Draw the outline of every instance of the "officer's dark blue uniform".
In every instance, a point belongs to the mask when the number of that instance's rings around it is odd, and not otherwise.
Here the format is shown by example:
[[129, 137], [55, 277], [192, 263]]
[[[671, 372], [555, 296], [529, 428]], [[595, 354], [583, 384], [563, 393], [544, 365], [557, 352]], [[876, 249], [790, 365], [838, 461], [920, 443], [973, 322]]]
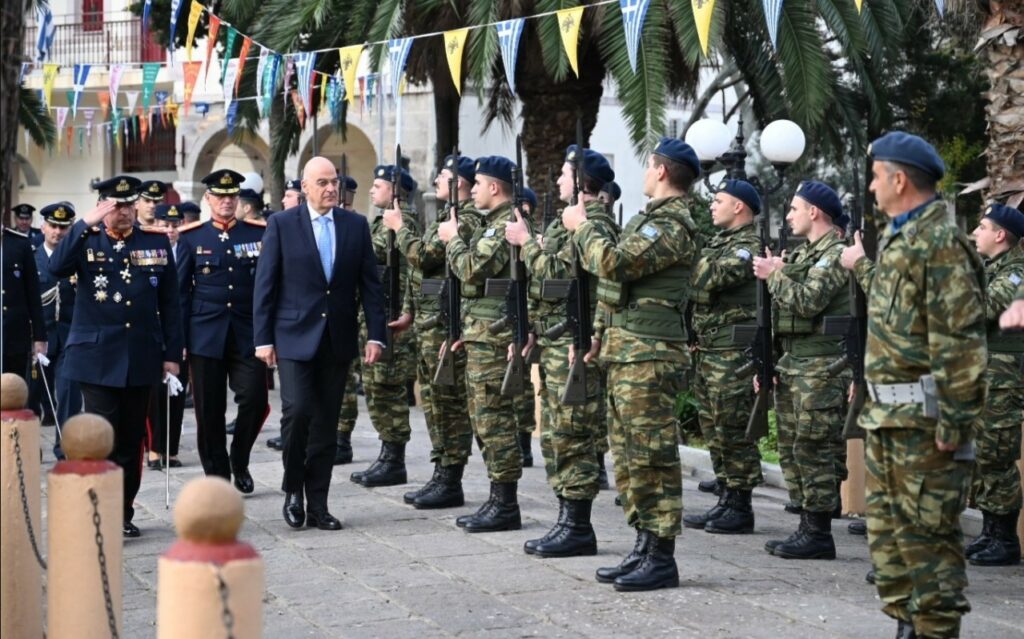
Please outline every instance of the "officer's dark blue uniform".
[[[78, 290], [63, 370], [69, 379], [80, 382], [86, 411], [104, 416], [115, 428], [115, 446], [110, 458], [124, 469], [124, 535], [139, 536], [138, 528], [131, 523], [134, 512], [132, 504], [140, 485], [146, 417], [151, 387], [163, 380], [163, 362], [177, 363], [181, 360], [183, 345], [179, 297], [174, 258], [165, 233], [131, 226], [119, 231], [102, 224], [90, 228], [83, 219], [74, 223], [69, 234], [57, 247], [50, 260], [49, 271], [56, 277], [78, 276]], [[96, 185], [101, 197], [119, 202], [118, 210], [108, 214], [105, 222], [130, 220], [139, 182], [136, 178], [120, 176]]]
[[[215, 214], [210, 221], [181, 228], [182, 261], [178, 270], [187, 347], [193, 384], [197, 426], [197, 445], [205, 473], [234, 479], [235, 486], [243, 493], [252, 493], [253, 483], [248, 471], [250, 452], [269, 411], [266, 366], [256, 358], [253, 331], [253, 291], [256, 268], [266, 224], [263, 220], [249, 219], [238, 223], [234, 217], [226, 219], [217, 216], [217, 205], [210, 205]], [[243, 176], [233, 171], [222, 170], [205, 177], [208, 198], [236, 197]], [[225, 417], [227, 390], [227, 381], [236, 395], [238, 414], [229, 457], [226, 449]]]
[[33, 341], [44, 342], [47, 338], [40, 297], [39, 280], [31, 243], [25, 235], [12, 229], [4, 228], [2, 234], [3, 249], [2, 278], [2, 326], [3, 330], [2, 349], [2, 371], [15, 373], [27, 380]]
[[[12, 208], [15, 218], [22, 220], [28, 220], [30, 224], [33, 218], [33, 214], [36, 209], [31, 205], [23, 203]], [[43, 243], [43, 235], [40, 229], [30, 226], [22, 231], [28, 238], [33, 248], [37, 247]]]

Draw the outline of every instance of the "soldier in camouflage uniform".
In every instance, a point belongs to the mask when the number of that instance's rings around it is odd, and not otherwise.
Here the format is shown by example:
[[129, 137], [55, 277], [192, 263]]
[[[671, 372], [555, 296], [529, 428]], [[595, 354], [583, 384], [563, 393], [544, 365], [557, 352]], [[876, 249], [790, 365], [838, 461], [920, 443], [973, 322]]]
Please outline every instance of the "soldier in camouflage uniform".
[[970, 482], [972, 427], [984, 411], [987, 352], [985, 338], [984, 267], [967, 239], [950, 218], [945, 204], [936, 195], [936, 187], [944, 172], [944, 164], [932, 146], [918, 136], [892, 131], [869, 146], [873, 161], [871, 189], [879, 207], [892, 221], [881, 234], [877, 267], [867, 260], [859, 243], [844, 250], [843, 265], [853, 268], [863, 289], [868, 293], [868, 331], [864, 373], [869, 394], [858, 424], [866, 430], [868, 536], [878, 592], [886, 614], [898, 620], [898, 637], [958, 637], [961, 617], [971, 609], [963, 591], [967, 584], [960, 516], [966, 504]]
[[464, 505], [462, 475], [471, 451], [472, 433], [468, 412], [465, 380], [466, 350], [455, 351], [455, 386], [433, 383], [441, 347], [448, 337], [446, 326], [439, 320], [441, 301], [438, 296], [423, 295], [421, 291], [423, 279], [441, 279], [445, 277], [445, 244], [438, 239], [438, 227], [451, 217], [449, 198], [450, 181], [456, 182], [459, 234], [466, 241], [481, 223], [482, 216], [473, 206], [469, 196], [475, 173], [473, 158], [449, 156], [442, 163], [442, 169], [435, 180], [436, 197], [446, 205], [422, 237], [405, 225], [403, 217], [396, 210], [384, 213], [384, 224], [397, 232], [397, 241], [413, 270], [403, 312], [406, 318], [414, 318], [420, 345], [417, 362], [423, 407], [432, 446], [431, 459], [435, 465], [434, 475], [422, 488], [404, 494], [404, 500], [418, 509], [432, 509]]
[[755, 323], [756, 317], [756, 282], [751, 268], [753, 256], [760, 251], [760, 242], [754, 226], [754, 218], [761, 210], [761, 200], [755, 188], [748, 182], [741, 180], [726, 180], [720, 184], [711, 207], [712, 223], [720, 229], [703, 251], [691, 278], [692, 326], [697, 338], [695, 350], [697, 377], [695, 387], [699, 410], [699, 420], [705, 441], [720, 459], [714, 466], [716, 478], [723, 487], [718, 504], [706, 512], [688, 515], [683, 518], [684, 526], [714, 533], [752, 533], [754, 528], [754, 515], [751, 503], [752, 489], [763, 482], [758, 446], [747, 439], [745, 432], [753, 402], [751, 387], [737, 379], [736, 371], [750, 362], [744, 350], [749, 345], [735, 342], [732, 333], [732, 326]]
[[[546, 230], [541, 242], [531, 235], [528, 225], [521, 219], [506, 226], [505, 236], [509, 243], [522, 247], [522, 256], [531, 279], [530, 292], [536, 306], [534, 326], [541, 349], [540, 365], [544, 419], [543, 446], [548, 480], [559, 502], [559, 514], [553, 527], [541, 538], [528, 540], [524, 546], [525, 552], [543, 557], [562, 557], [597, 554], [597, 541], [591, 522], [591, 505], [599, 490], [596, 440], [601, 416], [600, 372], [595, 362], [586, 365], [586, 401], [581, 405], [565, 405], [560, 398], [569, 376], [569, 350], [573, 343], [573, 333], [566, 329], [560, 336], [548, 335], [548, 331], [566, 321], [566, 300], [541, 300], [541, 280], [571, 278], [576, 254], [561, 220], [554, 220]], [[571, 145], [567, 150], [558, 183], [561, 199], [566, 202], [572, 201], [576, 179], [576, 163], [581, 162], [585, 179], [578, 195], [585, 207], [588, 225], [614, 245], [620, 230], [597, 197], [600, 187], [614, 179], [614, 173], [605, 157], [595, 151]], [[591, 276], [590, 281], [592, 303], [596, 303], [598, 278]], [[597, 310], [591, 307], [592, 318]]]
[[[397, 321], [390, 324], [393, 334], [390, 360], [363, 370], [363, 383], [368, 411], [373, 425], [382, 441], [378, 459], [364, 471], [352, 473], [351, 480], [366, 487], [388, 486], [406, 483], [407, 477], [404, 459], [405, 447], [410, 438], [409, 409], [406, 381], [415, 371], [416, 349], [415, 330], [405, 330], [407, 324], [397, 325]], [[419, 234], [419, 225], [408, 204], [408, 199], [416, 188], [416, 183], [405, 170], [391, 165], [381, 165], [374, 168], [374, 180], [370, 190], [371, 201], [377, 208], [386, 209], [393, 207], [395, 200], [399, 200], [403, 221], [414, 233]], [[387, 239], [389, 231], [383, 224], [382, 216], [378, 216], [371, 224], [371, 235], [379, 267], [382, 271], [387, 258]], [[399, 255], [400, 289], [401, 296], [408, 290], [409, 266], [405, 256]], [[367, 326], [362, 322], [361, 339], [365, 342]], [[393, 184], [398, 183], [400, 193], [394, 193]]]
[[965, 548], [965, 553], [971, 564], [985, 566], [1013, 565], [1020, 562], [1021, 552], [1016, 527], [1022, 503], [1020, 475], [1016, 462], [1021, 455], [1021, 424], [1024, 419], [1024, 339], [1021, 335], [1000, 332], [998, 317], [1009, 305], [1024, 280], [1024, 249], [1019, 241], [1024, 235], [1024, 215], [1019, 210], [1000, 204], [991, 204], [973, 233], [978, 252], [985, 258], [988, 281], [985, 309], [989, 358], [986, 374], [988, 394], [985, 410], [974, 429], [977, 451], [971, 499], [983, 513], [983, 530], [981, 535]]
[[999, 320], [1000, 328], [1005, 331], [1024, 328], [1024, 282], [1018, 286], [1014, 300], [1006, 311], [1000, 316]]
[[645, 211], [632, 218], [616, 242], [602, 233], [600, 226], [587, 220], [583, 205], [564, 209], [561, 220], [579, 246], [586, 270], [599, 276], [598, 300], [611, 308], [609, 316], [594, 323], [596, 334], [604, 330], [599, 354], [608, 367], [608, 409], [612, 450], [615, 457], [615, 478], [628, 524], [638, 529], [635, 548], [618, 566], [597, 569], [597, 580], [612, 583], [617, 590], [647, 590], [678, 586], [678, 569], [674, 558], [675, 538], [681, 531], [682, 489], [678, 442], [678, 426], [674, 411], [675, 397], [684, 385], [685, 372], [690, 363], [684, 317], [690, 273], [699, 254], [697, 228], [688, 209], [686, 193], [700, 174], [700, 164], [693, 149], [680, 139], [663, 138], [648, 160], [643, 191], [650, 199]]
[[477, 160], [474, 185], [471, 192], [476, 208], [487, 213], [468, 241], [462, 240], [456, 220], [449, 220], [438, 226], [438, 237], [446, 246], [446, 255], [450, 268], [462, 283], [463, 341], [455, 345], [467, 349], [466, 384], [470, 419], [474, 434], [482, 443], [482, 451], [491, 483], [489, 499], [473, 514], [457, 518], [456, 523], [468, 532], [486, 532], [521, 529], [521, 517], [517, 497], [517, 483], [522, 474], [522, 453], [519, 445], [511, 398], [502, 396], [501, 390], [508, 345], [512, 340], [511, 326], [492, 334], [487, 328], [505, 315], [505, 300], [484, 296], [486, 281], [490, 278], [508, 278], [511, 274], [509, 247], [504, 239], [504, 223], [513, 219], [511, 200], [513, 162], [501, 156], [487, 156]]
[[766, 550], [778, 557], [804, 559], [835, 559], [835, 546], [831, 531], [831, 520], [839, 502], [839, 485], [845, 477], [845, 463], [839, 469], [835, 447], [845, 421], [845, 397], [851, 379], [847, 374], [829, 377], [828, 368], [842, 353], [842, 336], [821, 335], [821, 326], [825, 315], [848, 315], [848, 276], [838, 261], [844, 244], [835, 232], [834, 221], [843, 215], [839, 197], [833, 189], [819, 182], [805, 181], [799, 185], [786, 218], [794, 235], [806, 237], [807, 241], [784, 259], [768, 254], [754, 259], [754, 275], [766, 281], [773, 301], [774, 335], [778, 337], [784, 354], [776, 366], [779, 381], [775, 396], [781, 463], [795, 479], [802, 499], [801, 524], [788, 539], [767, 541]]

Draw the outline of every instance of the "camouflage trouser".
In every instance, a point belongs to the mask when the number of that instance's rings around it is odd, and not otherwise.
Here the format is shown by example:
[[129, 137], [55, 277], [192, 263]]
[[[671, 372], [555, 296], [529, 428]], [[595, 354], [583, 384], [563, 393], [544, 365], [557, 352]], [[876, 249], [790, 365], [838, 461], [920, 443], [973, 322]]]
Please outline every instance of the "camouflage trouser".
[[987, 404], [979, 422], [973, 427], [976, 446], [976, 457], [971, 492], [971, 501], [980, 509], [993, 514], [1005, 514], [1022, 509], [1021, 477], [1016, 462], [1020, 457], [1022, 433], [1021, 425], [1024, 414], [1024, 388], [995, 388], [989, 390]]
[[474, 435], [482, 442], [481, 448], [491, 481], [500, 483], [518, 481], [522, 474], [522, 453], [518, 442], [517, 429], [513, 413], [513, 398], [501, 396], [501, 385], [506, 366], [507, 347], [494, 345], [490, 343], [473, 341], [465, 343], [464, 347], [467, 351], [466, 382], [468, 409]]
[[[527, 433], [532, 435], [536, 429], [536, 417], [535, 413], [536, 405], [535, 403], [536, 399], [532, 382], [528, 378], [526, 392], [513, 398], [514, 413], [517, 431], [521, 433]], [[532, 367], [527, 368], [528, 372]]]
[[363, 383], [368, 411], [373, 425], [382, 441], [405, 444], [409, 441], [411, 433], [409, 417], [408, 395], [406, 383], [415, 373], [417, 355], [415, 334], [412, 330], [401, 333], [396, 337], [394, 351], [389, 361], [381, 361], [363, 368]]
[[611, 448], [614, 458], [615, 480], [628, 525], [650, 531], [662, 538], [674, 538], [681, 533], [682, 484], [678, 442], [678, 424], [674, 412], [675, 397], [681, 389], [685, 363], [664, 361], [641, 361], [632, 363], [609, 363], [608, 368], [608, 407]]
[[[839, 503], [838, 483], [846, 478], [845, 451], [840, 455], [839, 450], [845, 418], [845, 397], [847, 389], [843, 378], [822, 379], [818, 377], [780, 375], [780, 388], [783, 398], [792, 402], [785, 408], [792, 412], [786, 416], [794, 420], [788, 424], [790, 438], [790, 468], [783, 467], [788, 483], [790, 477], [794, 479], [802, 496], [802, 507], [809, 512], [824, 512], [833, 510]], [[784, 444], [780, 426], [779, 449], [782, 462]], [[781, 402], [777, 391], [776, 396], [777, 417]]]
[[599, 492], [597, 454], [595, 437], [600, 412], [600, 379], [596, 364], [586, 368], [587, 403], [578, 406], [564, 405], [560, 399], [569, 371], [567, 343], [544, 347], [541, 356], [541, 369], [543, 373], [540, 393], [545, 417], [543, 421], [542, 444], [548, 481], [558, 496], [572, 500], [593, 500]]
[[883, 428], [868, 432], [866, 439], [867, 522], [870, 551], [876, 574], [876, 585], [886, 615], [913, 623], [918, 636], [942, 638], [959, 636], [960, 618], [971, 609], [963, 592], [967, 584], [960, 516], [965, 507], [970, 478], [970, 462], [954, 461], [952, 453], [939, 451], [935, 446], [933, 429]]
[[699, 420], [703, 435], [711, 450], [716, 477], [732, 489], [750, 490], [763, 482], [760, 453], [756, 443], [748, 441], [745, 434], [754, 398], [750, 379], [737, 379], [735, 371], [750, 360], [741, 350], [712, 351], [700, 350], [697, 356], [697, 378], [695, 386], [696, 397], [699, 404]]
[[338, 432], [345, 432], [349, 433], [353, 432], [358, 416], [358, 400], [356, 392], [356, 387], [359, 380], [359, 376], [361, 369], [361, 357], [355, 357], [349, 368], [341, 410], [339, 414], [338, 428]]
[[776, 415], [777, 443], [779, 458], [779, 462], [791, 503], [799, 505], [803, 504], [803, 495], [794, 457], [794, 445], [796, 429], [796, 414], [794, 410], [794, 403], [793, 394], [788, 384], [780, 379], [774, 390], [774, 404]]
[[472, 444], [472, 431], [467, 407], [466, 384], [466, 352], [464, 348], [455, 352], [455, 386], [434, 385], [433, 380], [436, 370], [440, 348], [447, 336], [446, 331], [424, 330], [419, 333], [420, 345], [418, 364], [421, 397], [432, 447], [430, 457], [431, 461], [446, 466], [467, 464]]
[[[595, 369], [596, 376], [599, 384], [598, 395], [598, 411], [595, 417], [596, 423], [595, 445], [597, 454], [603, 456], [609, 451], [607, 396], [608, 385], [607, 380], [607, 371], [605, 367], [599, 364]], [[588, 375], [591, 375], [590, 370], [588, 367]]]

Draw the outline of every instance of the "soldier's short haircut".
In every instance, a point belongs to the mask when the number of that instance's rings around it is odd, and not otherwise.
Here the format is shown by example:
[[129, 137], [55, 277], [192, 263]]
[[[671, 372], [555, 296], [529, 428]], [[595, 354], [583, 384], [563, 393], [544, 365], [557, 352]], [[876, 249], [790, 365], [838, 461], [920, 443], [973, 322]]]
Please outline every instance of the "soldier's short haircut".
[[585, 175], [583, 190], [587, 194], [595, 196], [599, 194], [604, 184], [589, 176], [590, 175]]
[[890, 174], [900, 171], [904, 173], [911, 184], [917, 191], [924, 193], [932, 193], [936, 191], [938, 181], [933, 176], [918, 168], [907, 164], [889, 161], [884, 161], [888, 172]]
[[673, 187], [684, 192], [688, 191], [697, 177], [691, 167], [682, 163], [676, 162], [656, 153], [649, 156], [653, 159], [654, 166], [665, 166], [669, 184]]
[[1005, 232], [1007, 237], [1007, 244], [1012, 247], [1020, 243], [1023, 238], [1018, 237], [1004, 226], [990, 218], [985, 218], [997, 230], [1001, 230]]

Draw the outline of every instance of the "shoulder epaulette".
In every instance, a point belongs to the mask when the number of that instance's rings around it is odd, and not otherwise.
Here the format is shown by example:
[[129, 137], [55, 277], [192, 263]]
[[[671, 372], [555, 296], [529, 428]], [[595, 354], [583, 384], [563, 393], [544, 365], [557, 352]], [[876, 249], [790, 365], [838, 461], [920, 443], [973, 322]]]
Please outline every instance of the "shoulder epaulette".
[[29, 238], [28, 234], [20, 232], [15, 229], [7, 227], [3, 227], [4, 232], [8, 232], [15, 236], [27, 239]]
[[191, 231], [201, 227], [206, 223], [202, 221], [195, 221], [185, 225], [178, 228], [179, 234]]
[[262, 219], [246, 218], [242, 221], [251, 225], [265, 228], [267, 226], [267, 222]]

